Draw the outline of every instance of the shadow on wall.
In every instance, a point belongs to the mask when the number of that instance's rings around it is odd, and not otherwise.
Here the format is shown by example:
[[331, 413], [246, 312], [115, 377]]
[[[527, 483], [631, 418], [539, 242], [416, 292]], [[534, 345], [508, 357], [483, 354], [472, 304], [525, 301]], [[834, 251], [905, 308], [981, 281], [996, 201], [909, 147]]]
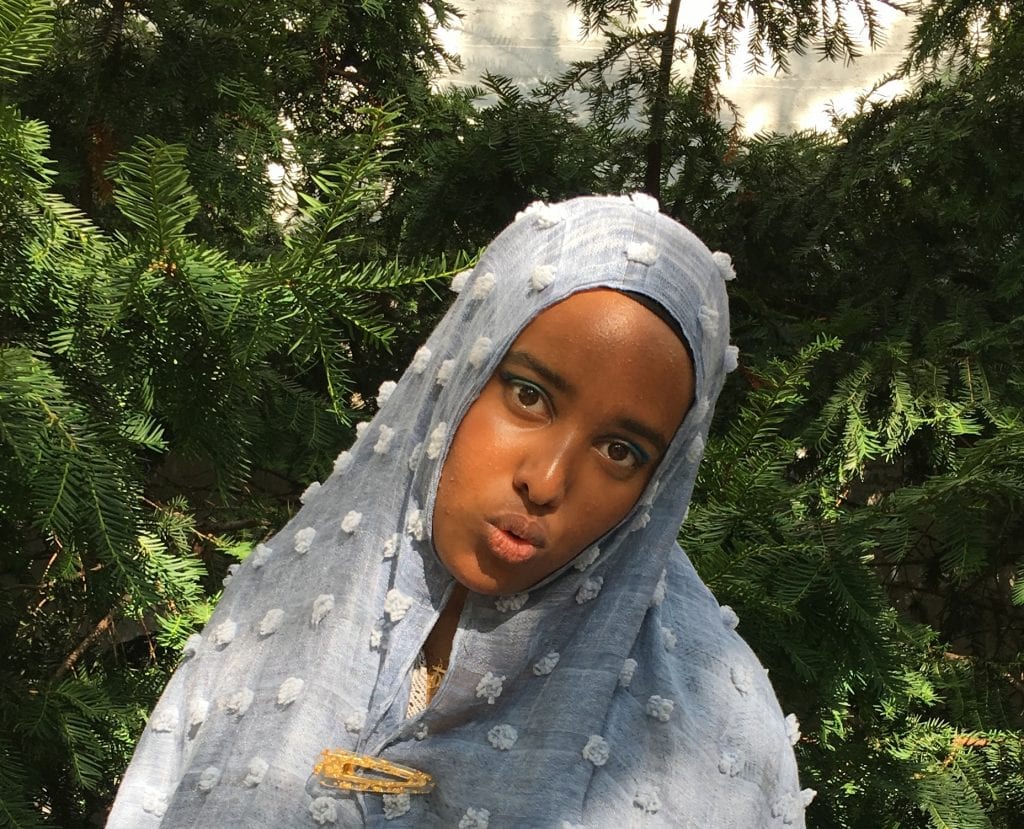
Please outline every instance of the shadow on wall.
[[584, 44], [576, 40], [578, 29], [575, 16], [566, 9], [552, 9], [551, 4], [534, 0], [519, 3], [513, 9], [507, 4], [480, 3], [473, 11], [467, 12], [457, 36], [459, 43], [455, 50], [464, 58], [465, 70], [451, 79], [454, 83], [467, 85], [475, 82], [485, 71], [506, 76], [527, 87], [558, 74], [572, 61], [591, 58], [601, 50], [598, 42]]
[[[732, 76], [722, 84], [722, 92], [737, 103], [743, 116], [744, 133], [748, 135], [771, 130], [785, 132], [808, 129], [827, 130], [830, 126], [830, 109], [846, 115], [855, 112], [858, 98], [895, 71], [904, 56], [904, 49], [910, 38], [913, 22], [908, 16], [900, 15], [890, 18], [882, 41], [873, 51], [867, 51], [851, 65], [824, 60], [814, 53], [791, 56], [790, 73], [757, 75], [744, 72], [740, 57], [734, 62]], [[890, 81], [872, 95], [872, 99], [880, 101], [894, 97], [907, 89], [904, 81]]]

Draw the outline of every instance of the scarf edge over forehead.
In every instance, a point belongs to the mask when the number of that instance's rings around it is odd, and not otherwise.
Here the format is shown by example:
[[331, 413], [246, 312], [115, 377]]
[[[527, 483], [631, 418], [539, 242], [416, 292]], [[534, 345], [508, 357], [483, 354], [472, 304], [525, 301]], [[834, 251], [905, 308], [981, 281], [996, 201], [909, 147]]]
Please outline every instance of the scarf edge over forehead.
[[[641, 825], [645, 826], [799, 826], [813, 792], [799, 789], [793, 755], [795, 720], [783, 718], [763, 669], [735, 631], [736, 615], [716, 602], [674, 541], [692, 492], [714, 405], [727, 372], [735, 368], [724, 282], [735, 276], [727, 254], [710, 252], [690, 231], [660, 213], [653, 198], [637, 195], [533, 204], [493, 241], [475, 268], [452, 281], [459, 296], [398, 382], [382, 385], [378, 412], [322, 485], [307, 489], [302, 510], [239, 567], [202, 635], [193, 636], [142, 736], [107, 825], [115, 827], [409, 826], [509, 827]], [[452, 647], [449, 671], [430, 707], [406, 718], [411, 668], [454, 584], [431, 546], [433, 504], [441, 468], [463, 416], [516, 337], [537, 314], [575, 293], [598, 287], [648, 296], [676, 321], [693, 356], [695, 399], [641, 497], [622, 521], [560, 569], [522, 594], [491, 597], [470, 593]], [[428, 795], [354, 795], [325, 786], [310, 773], [321, 748], [338, 747], [408, 765], [433, 775], [437, 787]]]

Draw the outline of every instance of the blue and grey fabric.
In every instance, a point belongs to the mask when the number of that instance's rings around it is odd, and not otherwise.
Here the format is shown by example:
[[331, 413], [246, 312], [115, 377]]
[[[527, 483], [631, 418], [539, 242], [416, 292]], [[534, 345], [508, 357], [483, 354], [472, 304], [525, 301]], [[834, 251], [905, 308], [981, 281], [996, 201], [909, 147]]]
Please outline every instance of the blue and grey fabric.
[[[782, 714], [763, 667], [736, 631], [737, 615], [717, 603], [675, 540], [687, 509], [716, 400], [737, 353], [730, 344], [726, 281], [734, 275], [727, 255], [710, 252], [694, 234], [660, 213], [654, 199], [637, 197], [589, 197], [529, 207], [493, 241], [474, 269], [456, 278], [454, 304], [398, 381], [383, 385], [377, 413], [322, 485], [311, 485], [295, 518], [240, 564], [203, 633], [192, 637], [139, 742], [107, 825], [116, 829], [159, 827], [490, 827], [496, 829], [531, 827], [801, 827], [812, 791], [799, 786], [792, 745], [798, 736], [796, 722]], [[696, 398], [643, 495], [624, 520], [559, 571], [522, 594], [494, 597], [469, 594], [454, 641], [448, 673], [429, 707], [406, 719], [412, 667], [455, 583], [431, 547], [431, 516], [441, 467], [459, 421], [520, 331], [540, 312], [576, 292], [602, 287], [642, 294], [661, 304], [678, 323], [693, 351]], [[330, 746], [378, 756], [432, 774], [437, 787], [427, 795], [349, 794], [322, 786], [311, 774], [319, 753]]]

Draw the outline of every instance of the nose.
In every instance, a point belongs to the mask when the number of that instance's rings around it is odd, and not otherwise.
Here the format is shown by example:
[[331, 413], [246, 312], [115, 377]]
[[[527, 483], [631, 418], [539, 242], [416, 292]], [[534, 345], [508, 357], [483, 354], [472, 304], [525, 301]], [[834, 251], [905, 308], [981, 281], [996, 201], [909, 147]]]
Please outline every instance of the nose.
[[524, 452], [514, 476], [513, 483], [516, 492], [529, 504], [551, 510], [561, 504], [570, 486], [575, 460], [575, 449], [570, 435], [547, 435], [533, 442]]

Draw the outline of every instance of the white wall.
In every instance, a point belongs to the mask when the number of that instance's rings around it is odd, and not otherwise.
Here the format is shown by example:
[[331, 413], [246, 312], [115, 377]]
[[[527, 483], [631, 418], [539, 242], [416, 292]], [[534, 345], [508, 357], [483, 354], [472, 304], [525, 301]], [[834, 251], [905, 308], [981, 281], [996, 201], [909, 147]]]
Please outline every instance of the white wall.
[[[723, 85], [722, 92], [739, 105], [747, 134], [765, 130], [788, 131], [809, 128], [827, 129], [829, 123], [828, 110], [830, 104], [843, 113], [852, 111], [857, 97], [893, 70], [902, 58], [902, 47], [910, 33], [911, 21], [888, 6], [879, 6], [878, 13], [885, 26], [885, 43], [871, 52], [864, 46], [864, 55], [850, 66], [820, 60], [816, 55], [792, 56], [790, 74], [754, 75], [743, 71], [745, 57], [740, 53], [733, 61], [732, 74]], [[527, 87], [542, 79], [558, 75], [571, 61], [591, 58], [601, 47], [595, 40], [584, 41], [577, 19], [562, 0], [455, 0], [464, 12], [463, 21], [445, 34], [446, 46], [463, 57], [464, 71], [450, 79], [452, 83], [468, 85], [476, 82], [485, 70], [510, 77]], [[684, 5], [685, 24], [696, 24], [710, 10], [713, 0], [688, 0]], [[903, 86], [893, 82], [883, 89], [886, 94], [896, 94]], [[860, 18], [853, 11], [851, 20], [856, 22], [855, 30], [862, 30]]]

